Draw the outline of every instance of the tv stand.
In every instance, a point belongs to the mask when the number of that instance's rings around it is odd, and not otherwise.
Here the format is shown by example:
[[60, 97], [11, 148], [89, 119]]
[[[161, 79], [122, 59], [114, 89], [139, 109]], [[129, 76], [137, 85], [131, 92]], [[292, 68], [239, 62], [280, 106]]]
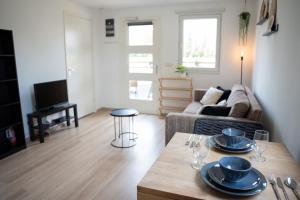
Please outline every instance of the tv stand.
[[[78, 122], [77, 105], [78, 104], [65, 103], [67, 104], [62, 104], [56, 107], [52, 107], [51, 109], [47, 110], [38, 111], [31, 113], [27, 115], [30, 134], [30, 138], [32, 141], [36, 140], [35, 134], [34, 133], [34, 129], [38, 129], [39, 133], [39, 139], [42, 144], [44, 141], [44, 131], [49, 128], [62, 123], [67, 122], [67, 126], [71, 126], [71, 119], [70, 115], [69, 110], [73, 108], [74, 113], [74, 117], [75, 127], [79, 126]], [[50, 115], [57, 113], [65, 111], [65, 116], [57, 119], [53, 119], [51, 123], [43, 124], [42, 119]], [[33, 119], [36, 118], [37, 120], [37, 126], [34, 126], [34, 124]]]

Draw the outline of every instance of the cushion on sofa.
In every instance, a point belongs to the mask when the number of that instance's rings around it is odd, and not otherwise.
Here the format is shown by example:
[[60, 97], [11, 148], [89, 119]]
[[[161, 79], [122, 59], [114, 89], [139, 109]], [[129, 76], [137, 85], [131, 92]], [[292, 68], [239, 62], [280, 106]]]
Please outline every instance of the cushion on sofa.
[[210, 87], [206, 92], [200, 102], [201, 103], [204, 105], [209, 105], [216, 104], [224, 92], [213, 87]]
[[198, 114], [200, 111], [203, 105], [199, 102], [193, 101], [195, 102], [190, 103], [185, 109], [183, 112], [185, 113], [194, 114]]
[[231, 107], [221, 106], [203, 106], [202, 110], [200, 114], [206, 115], [219, 116], [228, 116], [231, 110]]
[[227, 101], [225, 100], [223, 100], [219, 102], [216, 104], [219, 106], [227, 106]]
[[244, 90], [234, 90], [230, 95], [227, 102], [227, 107], [231, 107], [231, 110], [229, 114], [229, 117], [244, 118], [248, 112], [250, 105], [249, 100]]
[[217, 89], [223, 91], [223, 93], [221, 97], [220, 98], [217, 103], [222, 102], [220, 101], [226, 100], [226, 102], [229, 97], [231, 92], [231, 90], [227, 90], [221, 87], [222, 86], [217, 86]]

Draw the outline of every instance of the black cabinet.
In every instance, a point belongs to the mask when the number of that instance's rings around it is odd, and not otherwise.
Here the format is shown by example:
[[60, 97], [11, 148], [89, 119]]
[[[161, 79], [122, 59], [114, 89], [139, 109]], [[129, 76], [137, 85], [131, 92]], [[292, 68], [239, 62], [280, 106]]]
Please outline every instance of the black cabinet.
[[26, 147], [23, 124], [22, 120], [22, 116], [19, 91], [15, 57], [13, 39], [13, 35], [12, 31], [0, 29], [0, 159], [1, 159]]

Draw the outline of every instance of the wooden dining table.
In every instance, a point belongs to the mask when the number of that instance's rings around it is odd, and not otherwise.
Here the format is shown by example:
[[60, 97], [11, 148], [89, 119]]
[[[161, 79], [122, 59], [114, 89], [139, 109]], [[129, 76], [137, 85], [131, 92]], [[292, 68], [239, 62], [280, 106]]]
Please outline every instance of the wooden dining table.
[[[215, 190], [206, 185], [201, 178], [198, 170], [196, 170], [191, 167], [191, 163], [193, 158], [192, 150], [189, 146], [185, 144], [191, 134], [185, 133], [176, 133], [154, 164], [137, 186], [137, 200], [192, 200], [207, 199], [211, 200], [218, 199], [246, 199], [269, 200], [276, 199], [271, 184], [268, 182], [266, 189], [257, 195], [249, 197], [233, 197]], [[258, 162], [250, 160], [250, 156], [254, 155], [254, 151], [244, 154], [231, 154], [218, 151], [211, 147], [205, 162], [211, 162], [216, 161], [225, 156], [232, 155], [241, 157], [251, 161], [252, 166], [261, 172], [267, 179], [273, 174], [277, 177], [281, 177], [282, 181], [286, 177], [294, 177], [299, 183], [300, 179], [300, 167], [296, 162], [283, 144], [272, 142], [268, 142], [266, 151], [263, 155], [267, 158], [265, 162]], [[292, 200], [296, 198], [291, 190], [285, 186], [289, 199]], [[282, 200], [284, 200], [284, 196], [282, 190], [278, 188]], [[207, 139], [206, 135], [203, 139]]]

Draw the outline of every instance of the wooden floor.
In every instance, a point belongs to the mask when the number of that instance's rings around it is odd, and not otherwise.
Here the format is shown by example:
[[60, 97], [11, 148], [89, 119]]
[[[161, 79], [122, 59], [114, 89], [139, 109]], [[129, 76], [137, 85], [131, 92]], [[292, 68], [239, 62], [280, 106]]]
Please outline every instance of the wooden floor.
[[147, 115], [141, 115], [135, 118], [135, 131], [139, 133], [139, 138], [135, 147], [128, 149], [123, 149], [113, 148], [110, 143], [114, 136], [113, 118], [109, 116], [109, 110], [102, 110], [97, 113], [84, 118], [79, 121], [81, 127], [64, 130], [47, 137], [44, 144], [36, 143], [30, 145], [27, 149], [0, 161], [0, 199], [9, 199], [36, 200], [53, 199], [57, 200], [64, 199], [74, 199], [87, 200], [91, 199], [104, 200], [111, 200], [115, 199], [124, 200], [136, 200], [136, 186], [157, 158], [164, 147], [164, 121], [157, 116]]

